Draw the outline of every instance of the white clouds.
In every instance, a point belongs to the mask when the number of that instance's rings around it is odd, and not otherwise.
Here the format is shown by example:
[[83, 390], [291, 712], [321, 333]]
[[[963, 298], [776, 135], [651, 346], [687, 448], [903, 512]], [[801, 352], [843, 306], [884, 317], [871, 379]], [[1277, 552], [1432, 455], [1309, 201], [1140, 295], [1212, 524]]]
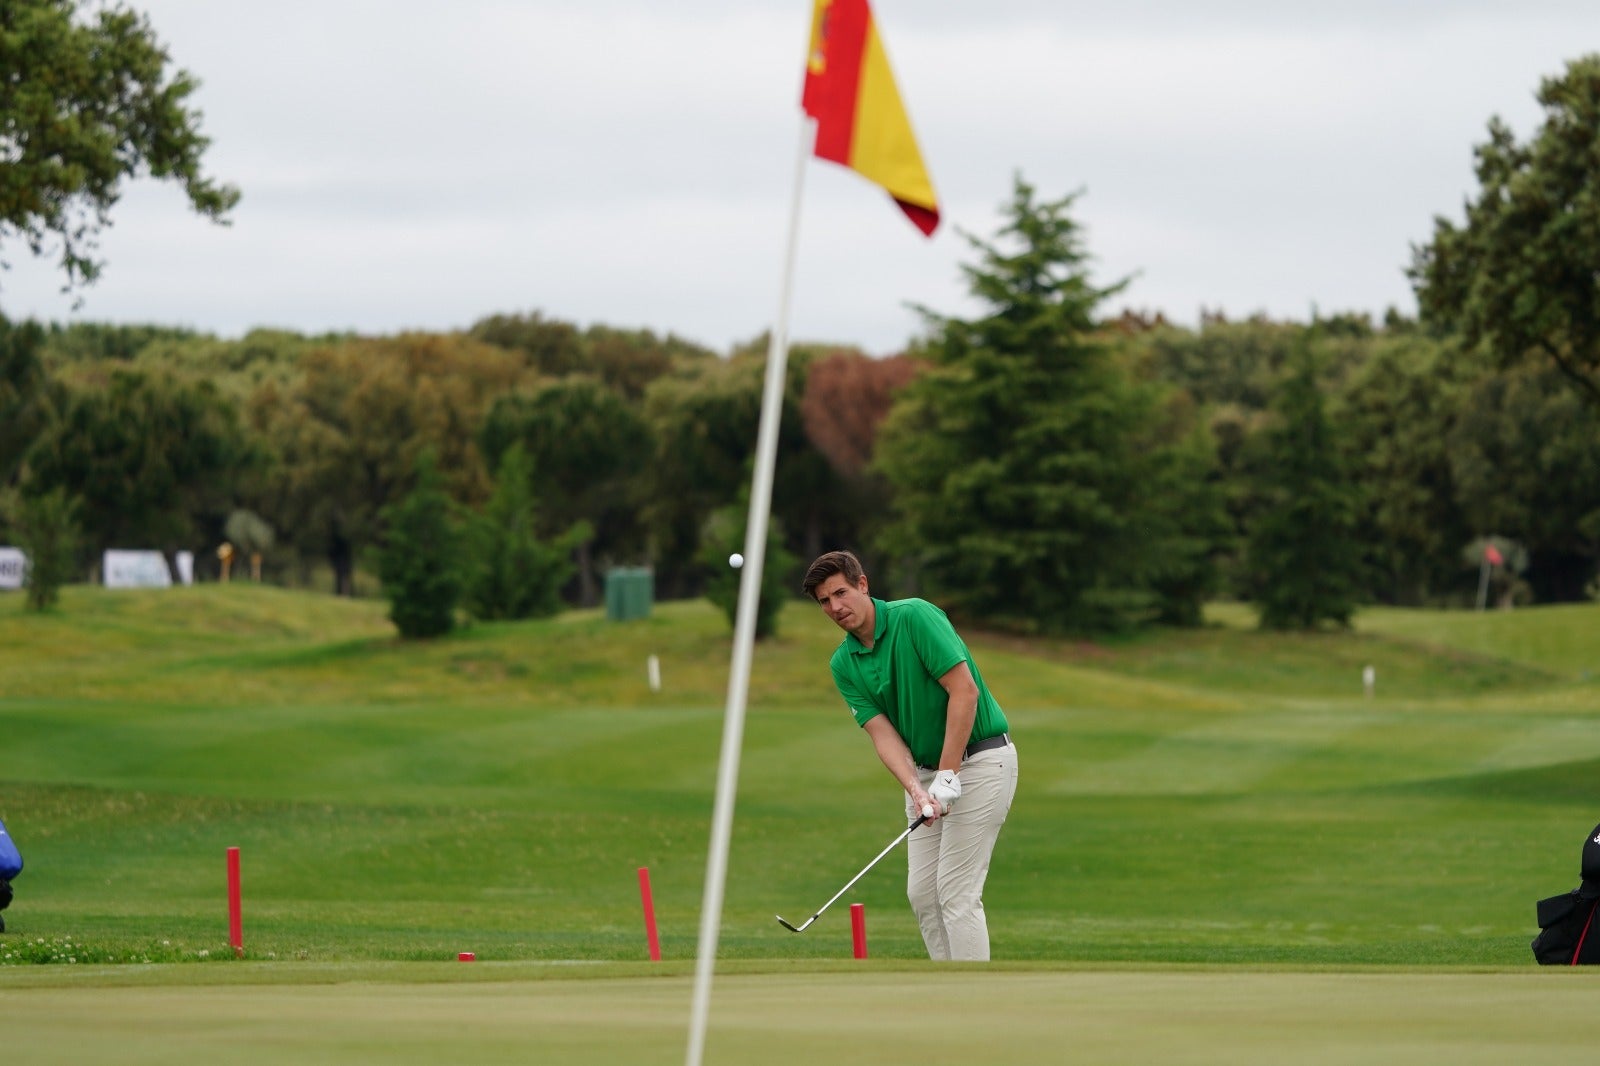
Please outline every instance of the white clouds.
[[[101, 246], [109, 265], [78, 317], [184, 323], [232, 334], [260, 323], [312, 330], [462, 327], [485, 313], [539, 308], [554, 316], [674, 331], [720, 348], [764, 330], [774, 314], [796, 139], [800, 59], [809, 8], [802, 0], [682, 0], [676, 3], [461, 0], [451, 5], [355, 0], [137, 0], [180, 65], [198, 74], [214, 173], [245, 191], [233, 228], [218, 229], [187, 213], [175, 188], [134, 184]], [[1401, 268], [1437, 213], [1454, 214], [1472, 183], [1469, 154], [1495, 112], [1526, 132], [1538, 119], [1531, 95], [1600, 25], [1591, 5], [1566, 0], [1378, 2], [1312, 5], [1215, 0], [1068, 6], [1057, 1], [878, 0], [876, 7], [935, 181], [953, 224], [987, 236], [1019, 170], [1046, 198], [1086, 189], [1078, 208], [1101, 281], [1138, 273], [1123, 302], [1192, 321], [1200, 307], [1304, 317], [1313, 301], [1326, 310], [1412, 306]], [[961, 314], [966, 243], [948, 229], [925, 242], [876, 189], [834, 166], [809, 166], [792, 333], [892, 351], [920, 327], [907, 300]], [[10, 315], [68, 316], [54, 268], [11, 247], [0, 303]]]

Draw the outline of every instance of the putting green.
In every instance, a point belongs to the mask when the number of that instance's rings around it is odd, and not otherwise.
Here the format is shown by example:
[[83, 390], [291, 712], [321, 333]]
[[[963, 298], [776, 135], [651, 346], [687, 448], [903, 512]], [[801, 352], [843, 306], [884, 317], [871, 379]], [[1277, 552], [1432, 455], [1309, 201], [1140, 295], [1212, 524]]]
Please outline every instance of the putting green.
[[[1212, 969], [994, 970], [865, 964], [858, 970], [792, 973], [732, 973], [716, 978], [705, 1062], [844, 1066], [929, 1060], [1017, 1064], [1097, 1063], [1248, 1064], [1593, 1062], [1592, 1039], [1579, 1022], [1591, 1009], [1597, 989], [1590, 971], [1414, 972], [1324, 972]], [[6, 1041], [34, 1063], [222, 1061], [233, 1063], [472, 1063], [669, 1064], [684, 1061], [692, 978], [682, 969], [654, 977], [563, 976], [560, 967], [477, 963], [470, 968], [409, 967], [414, 984], [395, 981], [398, 971], [374, 979], [342, 980], [337, 970], [294, 967], [159, 967], [148, 984], [134, 970], [52, 973], [46, 982], [5, 975]]]

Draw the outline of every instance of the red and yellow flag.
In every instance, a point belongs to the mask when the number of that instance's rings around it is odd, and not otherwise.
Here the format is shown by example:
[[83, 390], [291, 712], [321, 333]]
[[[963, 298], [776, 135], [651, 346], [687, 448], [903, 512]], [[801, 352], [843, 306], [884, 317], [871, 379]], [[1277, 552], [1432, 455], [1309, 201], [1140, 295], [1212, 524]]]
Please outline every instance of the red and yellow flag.
[[804, 112], [818, 121], [814, 155], [850, 168], [885, 189], [911, 220], [925, 235], [932, 235], [939, 222], [938, 202], [897, 88], [868, 0], [814, 0], [811, 41], [802, 99]]

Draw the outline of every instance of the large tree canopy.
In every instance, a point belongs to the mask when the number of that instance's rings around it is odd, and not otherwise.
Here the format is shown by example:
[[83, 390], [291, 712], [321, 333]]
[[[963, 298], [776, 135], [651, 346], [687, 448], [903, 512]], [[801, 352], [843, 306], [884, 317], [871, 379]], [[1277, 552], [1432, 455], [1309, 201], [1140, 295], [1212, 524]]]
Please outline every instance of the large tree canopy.
[[1090, 281], [1080, 227], [1069, 214], [1075, 197], [1044, 203], [1018, 178], [1000, 236], [1006, 247], [968, 236], [980, 260], [964, 268], [972, 293], [985, 309], [978, 319], [963, 320], [926, 313], [935, 331], [927, 352], [933, 366], [900, 391], [877, 443], [876, 464], [894, 490], [894, 523], [884, 538], [889, 551], [914, 568], [930, 594], [955, 611], [990, 623], [1060, 632], [1093, 632], [1119, 628], [1159, 616], [1194, 617], [1198, 611], [1162, 602], [1166, 595], [1195, 596], [1209, 584], [1209, 552], [1184, 524], [1211, 526], [1212, 506], [1171, 509], [1164, 489], [1195, 482], [1201, 473], [1188, 462], [1201, 441], [1163, 426], [1159, 392], [1129, 375], [1094, 317], [1099, 304], [1123, 286], [1099, 287]]
[[238, 190], [205, 177], [200, 166], [209, 140], [199, 133], [200, 113], [187, 104], [198, 83], [186, 71], [169, 69], [169, 58], [145, 17], [118, 4], [91, 4], [81, 0], [8, 0], [0, 6], [0, 187], [0, 246], [19, 236], [33, 255], [44, 255], [58, 242], [68, 288], [95, 281], [102, 264], [95, 259], [99, 231], [110, 223], [110, 211], [120, 196], [122, 179], [146, 174], [180, 183], [195, 211], [220, 223], [239, 198]]
[[1496, 117], [1489, 124], [1490, 140], [1476, 149], [1477, 199], [1467, 204], [1464, 227], [1439, 217], [1431, 243], [1414, 248], [1410, 273], [1424, 318], [1462, 331], [1470, 343], [1482, 343], [1505, 368], [1531, 358], [1558, 367], [1592, 404], [1600, 404], [1600, 183], [1600, 53], [1570, 62], [1563, 76], [1544, 80], [1537, 96], [1546, 116], [1540, 130], [1527, 144], [1518, 144], [1511, 130]]

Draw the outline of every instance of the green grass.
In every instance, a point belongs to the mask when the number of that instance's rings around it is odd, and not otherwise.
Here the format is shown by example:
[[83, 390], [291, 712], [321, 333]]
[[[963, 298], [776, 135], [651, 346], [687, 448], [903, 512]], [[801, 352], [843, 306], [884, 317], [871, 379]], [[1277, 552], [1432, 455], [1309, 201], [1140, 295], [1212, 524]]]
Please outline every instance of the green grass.
[[[1065, 1061], [1122, 1064], [1434, 1063], [1497, 1066], [1506, 1062], [1587, 1063], [1594, 1053], [1581, 1019], [1593, 1004], [1593, 983], [1549, 974], [1314, 972], [1188, 969], [1056, 970], [1000, 966], [983, 972], [869, 963], [802, 967], [784, 974], [732, 972], [719, 980], [706, 1047], [706, 1062], [809, 1066], [819, 1061], [851, 1066], [947, 1060], [1049, 1066]], [[409, 964], [404, 971], [378, 967], [240, 967], [206, 984], [131, 979], [122, 975], [86, 996], [84, 982], [7, 989], [7, 1040], [35, 1063], [110, 1061], [138, 1066], [184, 1061], [398, 1064], [556, 1062], [573, 1066], [682, 1063], [691, 986], [679, 967], [656, 974], [607, 964], [577, 974], [572, 967], [479, 963], [474, 966]]]
[[[532, 623], [476, 626], [443, 641], [397, 642], [381, 604], [239, 584], [141, 592], [70, 588], [54, 614], [26, 614], [18, 597], [0, 597], [0, 813], [28, 859], [0, 944], [0, 990], [116, 985], [152, 971], [189, 990], [247, 982], [358, 983], [405, 972], [424, 984], [468, 978], [427, 965], [476, 951], [482, 974], [542, 982], [575, 960], [627, 980], [645, 951], [636, 869], [649, 867], [666, 963], [643, 972], [680, 975], [694, 956], [730, 649], [726, 621], [705, 603], [658, 604], [649, 620], [614, 625], [593, 611]], [[1208, 627], [1093, 644], [966, 634], [1015, 729], [1022, 785], [995, 858], [986, 898], [995, 958], [1060, 973], [1121, 967], [1354, 968], [1532, 969], [1533, 900], [1572, 888], [1600, 774], [1600, 687], [1585, 671], [1600, 638], [1600, 606], [1474, 613], [1370, 611], [1347, 633], [1263, 635], [1240, 608], [1218, 607]], [[847, 903], [866, 904], [873, 966], [927, 972], [895, 857], [887, 860], [802, 937], [781, 930], [772, 916], [805, 917], [898, 832], [900, 797], [831, 689], [825, 661], [839, 634], [821, 614], [797, 602], [755, 658], [721, 943], [724, 965], [760, 973], [820, 974], [851, 952]], [[229, 845], [243, 852], [246, 960], [228, 951], [224, 857]], [[663, 690], [648, 688], [646, 656], [662, 660]], [[1369, 699], [1359, 676], [1371, 664], [1379, 683]], [[1236, 1062], [1267, 1059], [1235, 1041]], [[73, 1003], [44, 1012], [71, 1025]], [[614, 1024], [597, 1006], [596, 1033]]]

